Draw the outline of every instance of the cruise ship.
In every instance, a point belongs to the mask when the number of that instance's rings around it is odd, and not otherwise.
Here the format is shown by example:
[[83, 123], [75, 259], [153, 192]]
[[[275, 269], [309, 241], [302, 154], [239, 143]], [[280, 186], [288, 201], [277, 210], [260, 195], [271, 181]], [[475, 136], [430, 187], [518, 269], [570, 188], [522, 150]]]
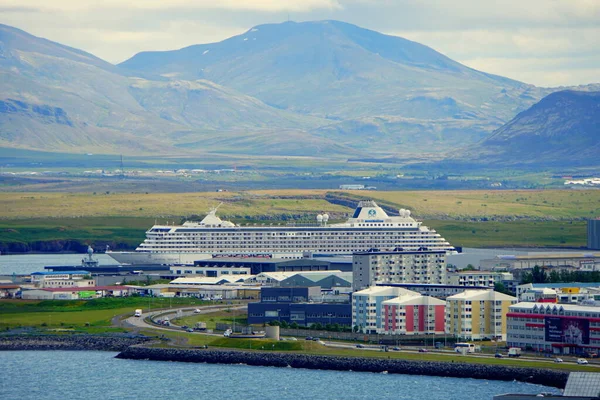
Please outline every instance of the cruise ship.
[[220, 219], [216, 214], [218, 207], [211, 210], [201, 222], [186, 222], [182, 225], [155, 225], [146, 232], [146, 239], [132, 252], [106, 251], [110, 256], [120, 263], [129, 264], [192, 264], [197, 260], [222, 257], [254, 257], [300, 259], [307, 254], [320, 255], [349, 255], [355, 252], [402, 249], [406, 251], [431, 250], [444, 250], [448, 252], [455, 252], [455, 248], [436, 232], [412, 218], [409, 210], [399, 209], [399, 216], [390, 216], [372, 200], [360, 202], [351, 218], [342, 223], [330, 223], [328, 214], [318, 214], [315, 223], [309, 224], [242, 226]]

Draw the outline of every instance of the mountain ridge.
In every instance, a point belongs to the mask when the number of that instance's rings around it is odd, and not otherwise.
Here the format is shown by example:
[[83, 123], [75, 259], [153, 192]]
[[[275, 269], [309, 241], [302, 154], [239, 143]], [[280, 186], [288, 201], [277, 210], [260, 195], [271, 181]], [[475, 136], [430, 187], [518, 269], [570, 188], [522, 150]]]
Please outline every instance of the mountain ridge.
[[538, 87], [469, 68], [424, 45], [338, 21], [312, 21], [259, 25], [224, 41], [164, 52], [143, 52], [116, 66], [85, 52], [31, 35], [16, 28], [0, 24], [0, 146], [59, 151], [179, 153], [197, 154], [213, 152], [259, 155], [343, 155], [347, 157], [432, 154], [459, 148], [479, 141], [554, 90]]

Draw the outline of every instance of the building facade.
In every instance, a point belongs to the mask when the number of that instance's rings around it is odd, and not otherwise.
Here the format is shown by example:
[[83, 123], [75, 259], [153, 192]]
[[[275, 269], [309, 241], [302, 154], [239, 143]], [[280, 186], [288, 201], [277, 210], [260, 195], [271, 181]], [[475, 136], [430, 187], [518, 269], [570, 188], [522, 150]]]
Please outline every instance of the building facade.
[[515, 270], [529, 270], [536, 266], [541, 267], [554, 267], [558, 269], [576, 270], [584, 272], [600, 271], [600, 253], [593, 252], [587, 253], [540, 253], [524, 255], [499, 255], [492, 259], [485, 259], [480, 261], [481, 269], [486, 270], [508, 270], [512, 272]]
[[88, 271], [53, 271], [51, 272], [35, 272], [31, 274], [31, 281], [36, 287], [43, 288], [58, 288], [81, 287], [91, 287], [97, 284]]
[[383, 302], [383, 321], [382, 326], [378, 329], [378, 333], [389, 334], [416, 335], [417, 334], [445, 334], [445, 301], [427, 296], [423, 296], [413, 292], [415, 294], [405, 294]]
[[462, 286], [450, 285], [428, 284], [402, 283], [395, 283], [391, 284], [379, 284], [376, 286], [397, 287], [417, 292], [424, 296], [431, 296], [443, 300], [450, 296], [462, 293], [466, 290], [489, 290], [489, 287], [481, 286]]
[[567, 304], [550, 304], [526, 302], [522, 302], [511, 306], [507, 315], [507, 345], [513, 347], [530, 348], [538, 351], [549, 352], [556, 354], [586, 355], [586, 353], [600, 351], [600, 306], [586, 306]]
[[270, 288], [266, 287], [261, 289], [261, 302], [248, 304], [248, 324], [265, 324], [273, 321], [284, 322], [291, 324], [295, 323], [301, 326], [310, 326], [314, 324], [327, 325], [337, 324], [344, 326], [351, 326], [351, 303], [341, 303], [313, 302], [320, 299], [321, 287], [280, 287]]
[[594, 250], [600, 250], [600, 218], [597, 218], [588, 220], [587, 229], [587, 248]]
[[506, 315], [508, 312], [509, 306], [518, 302], [516, 297], [510, 296], [491, 290], [467, 290], [462, 293], [446, 298], [446, 332], [455, 336], [461, 339], [470, 340], [493, 339], [501, 338], [502, 340], [506, 340]]
[[405, 334], [444, 333], [444, 313], [445, 301], [427, 296], [423, 296], [416, 292], [397, 287], [376, 286], [353, 293], [352, 298], [352, 325], [361, 332], [369, 334]]
[[353, 258], [353, 286], [355, 290], [361, 290], [377, 284], [400, 283], [446, 284], [446, 251], [423, 251], [399, 251], [354, 253]]
[[461, 271], [448, 274], [448, 284], [458, 286], [479, 286], [493, 288], [496, 283], [501, 283], [504, 281], [508, 281], [513, 279], [512, 274], [504, 272], [478, 271]]
[[600, 301], [600, 283], [574, 283], [561, 283], [525, 284], [517, 286], [517, 297], [520, 302], [551, 302], [563, 304], [575, 304], [587, 301]]

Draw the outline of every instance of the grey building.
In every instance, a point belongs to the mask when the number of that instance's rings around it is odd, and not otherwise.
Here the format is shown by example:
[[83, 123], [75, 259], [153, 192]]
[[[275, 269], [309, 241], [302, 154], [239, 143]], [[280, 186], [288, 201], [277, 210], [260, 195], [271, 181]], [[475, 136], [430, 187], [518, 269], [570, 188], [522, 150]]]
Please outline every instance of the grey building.
[[588, 220], [587, 229], [587, 249], [600, 250], [600, 218], [597, 218]]
[[176, 275], [202, 274], [215, 277], [224, 274], [236, 274], [235, 271], [244, 272], [249, 271], [249, 275], [256, 275], [265, 272], [282, 272], [305, 271], [327, 271], [332, 269], [330, 262], [308, 258], [290, 260], [274, 258], [240, 258], [233, 257], [229, 258], [215, 258], [195, 261], [193, 266], [174, 266], [170, 268]]
[[351, 314], [352, 308], [350, 303], [338, 303], [314, 302], [320, 295], [320, 287], [280, 287], [268, 288], [261, 288], [261, 302], [248, 304], [248, 324], [264, 324], [274, 321], [285, 322], [289, 324], [296, 323], [302, 326], [309, 326], [313, 324], [319, 324], [323, 325], [332, 324], [351, 326], [352, 320]]
[[353, 257], [353, 290], [360, 290], [377, 284], [402, 283], [443, 284], [447, 284], [446, 267], [446, 251], [379, 251], [355, 253]]

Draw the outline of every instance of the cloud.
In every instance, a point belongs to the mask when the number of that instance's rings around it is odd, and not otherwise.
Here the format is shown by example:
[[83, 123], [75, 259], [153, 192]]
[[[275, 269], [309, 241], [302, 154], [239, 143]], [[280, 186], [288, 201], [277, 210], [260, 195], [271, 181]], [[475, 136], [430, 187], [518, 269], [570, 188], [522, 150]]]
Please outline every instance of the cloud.
[[28, 0], [0, 0], [0, 6], [17, 7], [29, 7], [47, 11], [63, 11], [67, 12], [80, 11], [87, 11], [103, 9], [155, 10], [160, 9], [211, 9], [234, 10], [253, 10], [269, 12], [290, 11], [304, 12], [316, 9], [334, 9], [342, 7], [337, 0], [221, 0], [217, 1], [211, 0], [171, 0], [167, 1], [161, 0], [105, 0], [101, 1], [93, 0], [62, 0], [50, 1]]
[[36, 35], [87, 51], [111, 62], [120, 62], [141, 51], [177, 49], [194, 44], [216, 42], [246, 31], [254, 25], [281, 22], [289, 18], [296, 21], [337, 19], [381, 32], [398, 35], [429, 46], [453, 59], [475, 68], [543, 86], [585, 83], [599, 80], [592, 55], [598, 54], [600, 46], [600, 0], [509, 0], [497, 1], [473, 0], [178, 0], [56, 0], [51, 2], [38, 0], [0, 0], [3, 23], [15, 26]]

